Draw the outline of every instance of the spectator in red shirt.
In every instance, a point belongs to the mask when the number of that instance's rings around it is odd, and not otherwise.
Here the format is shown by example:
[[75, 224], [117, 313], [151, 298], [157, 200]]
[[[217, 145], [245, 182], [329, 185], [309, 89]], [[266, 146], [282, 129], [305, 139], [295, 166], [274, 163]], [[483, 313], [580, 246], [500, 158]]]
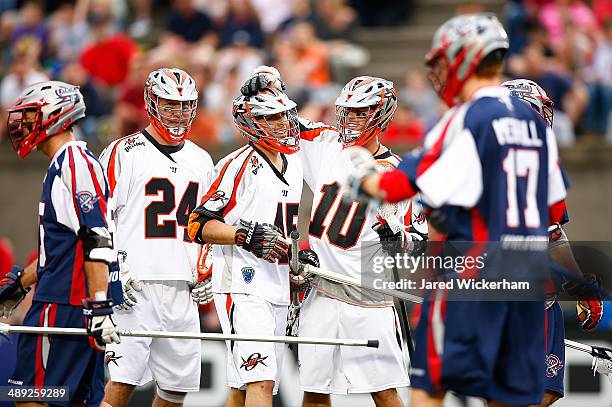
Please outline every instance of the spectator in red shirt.
[[137, 54], [138, 48], [135, 42], [129, 37], [122, 33], [113, 33], [110, 5], [110, 0], [101, 1], [95, 2], [90, 13], [90, 17], [92, 24], [94, 42], [90, 46], [85, 48], [80, 58], [82, 66], [90, 73], [92, 77], [109, 86], [114, 86], [124, 82], [127, 76], [130, 62], [133, 57]]
[[419, 145], [422, 141], [425, 130], [424, 123], [415, 115], [413, 107], [408, 103], [400, 101], [397, 112], [395, 114], [394, 118], [389, 125], [387, 129], [382, 136], [382, 141], [385, 145], [396, 146], [409, 146], [411, 147]]

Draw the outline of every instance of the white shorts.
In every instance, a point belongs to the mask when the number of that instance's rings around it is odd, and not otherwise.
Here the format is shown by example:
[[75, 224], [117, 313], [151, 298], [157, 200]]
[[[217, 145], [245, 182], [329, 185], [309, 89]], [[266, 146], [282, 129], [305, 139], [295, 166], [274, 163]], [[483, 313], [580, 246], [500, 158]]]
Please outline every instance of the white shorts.
[[[120, 344], [106, 345], [106, 360], [112, 381], [140, 386], [154, 379], [161, 389], [180, 392], [198, 392], [200, 385], [201, 363], [201, 344], [199, 340], [122, 337]], [[199, 317], [197, 306], [193, 301], [186, 281], [159, 281], [142, 281], [143, 292], [136, 292], [137, 304], [129, 311], [116, 310], [113, 317], [119, 329], [191, 332], [200, 332]]]
[[325, 394], [370, 393], [394, 388], [405, 387], [409, 385], [407, 369], [404, 363], [401, 345], [402, 338], [395, 311], [393, 307], [361, 307], [324, 296], [313, 289], [302, 305], [299, 320], [299, 336], [312, 337], [367, 339], [379, 339], [379, 348], [353, 347], [302, 344], [298, 345], [298, 352], [300, 371], [300, 383], [302, 391]]
[[[224, 294], [214, 293], [214, 300], [222, 329], [225, 334], [284, 336], [287, 322], [288, 306], [273, 304], [260, 297], [246, 294]], [[271, 380], [275, 382], [273, 393], [277, 395], [286, 344], [281, 343], [246, 342], [242, 341], [226, 341], [228, 350], [227, 371], [227, 380], [229, 387], [238, 389], [245, 390], [248, 383]]]

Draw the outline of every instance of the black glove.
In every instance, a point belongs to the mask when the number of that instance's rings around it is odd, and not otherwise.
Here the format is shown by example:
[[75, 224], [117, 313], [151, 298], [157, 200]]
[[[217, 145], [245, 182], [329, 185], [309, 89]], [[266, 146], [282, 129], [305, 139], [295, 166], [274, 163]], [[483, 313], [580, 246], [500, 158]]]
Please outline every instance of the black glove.
[[280, 91], [285, 91], [286, 87], [284, 82], [278, 78], [270, 74], [266, 73], [259, 73], [247, 79], [240, 89], [242, 94], [245, 96], [254, 96], [260, 91], [264, 89], [268, 88], [271, 82], [275, 82], [275, 88], [280, 84]]
[[383, 249], [388, 255], [392, 255], [398, 253], [402, 250], [403, 242], [403, 237], [401, 232], [394, 233], [390, 226], [386, 223], [381, 223], [377, 222], [371, 227], [378, 234], [381, 245]]
[[[308, 264], [318, 268], [320, 264], [317, 253], [310, 249], [305, 249], [298, 252], [298, 262], [300, 265], [300, 269], [296, 275], [293, 270], [290, 274], [290, 291], [300, 293], [306, 290], [310, 285], [310, 283], [314, 277], [311, 273], [304, 273], [302, 265]], [[300, 301], [304, 299], [301, 297]], [[291, 261], [289, 263], [291, 266]]]
[[116, 331], [116, 325], [112, 318], [113, 310], [112, 308], [113, 304], [111, 299], [99, 301], [88, 298], [82, 301], [83, 307], [83, 313], [86, 319], [87, 325], [87, 330], [90, 337], [89, 343], [92, 348], [97, 351], [104, 352], [106, 344], [116, 343], [120, 343], [120, 339]]
[[26, 296], [30, 289], [31, 288], [24, 289], [21, 283], [20, 278], [24, 270], [21, 266], [13, 266], [10, 272], [0, 279], [0, 317], [9, 317], [12, 312]]
[[240, 226], [235, 235], [234, 240], [237, 245], [250, 252], [257, 257], [272, 263], [283, 256], [287, 255], [289, 244], [283, 236], [282, 233], [278, 227], [265, 223], [260, 223], [240, 220]]

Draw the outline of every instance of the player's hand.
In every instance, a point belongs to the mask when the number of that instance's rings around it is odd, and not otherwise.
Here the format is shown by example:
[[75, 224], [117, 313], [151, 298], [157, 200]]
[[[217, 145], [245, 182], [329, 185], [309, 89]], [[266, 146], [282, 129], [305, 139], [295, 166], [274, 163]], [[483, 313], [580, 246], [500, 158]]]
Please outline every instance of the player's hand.
[[205, 273], [198, 272], [195, 283], [191, 290], [191, 294], [194, 301], [198, 304], [202, 305], [207, 304], [213, 301], [212, 284], [212, 268], [208, 268]]
[[587, 284], [580, 284], [576, 282], [567, 282], [563, 285], [563, 289], [569, 294], [578, 298], [576, 305], [576, 316], [578, 321], [583, 329], [588, 331], [593, 329], [598, 325], [602, 318], [603, 314], [603, 302], [600, 293], [594, 289], [601, 286], [599, 279], [593, 274], [589, 273], [585, 273], [583, 277]]
[[416, 257], [421, 255], [425, 253], [427, 249], [428, 234], [419, 231], [412, 225], [408, 228], [407, 237], [407, 245], [406, 252], [411, 256]]
[[188, 236], [191, 241], [200, 244], [206, 244], [203, 240], [201, 235], [204, 224], [205, 225], [207, 217], [203, 215], [206, 213], [201, 207], [196, 207], [189, 216], [187, 231]]
[[371, 228], [378, 233], [383, 250], [390, 255], [401, 252], [406, 253], [411, 256], [418, 256], [424, 253], [427, 247], [427, 243], [428, 235], [420, 232], [415, 228], [412, 225], [406, 230], [395, 233], [385, 221], [375, 223]]
[[21, 266], [14, 266], [4, 277], [0, 278], [0, 317], [9, 317], [13, 311], [25, 297], [28, 292], [29, 292], [30, 288], [24, 289], [21, 283], [20, 278], [24, 270]]
[[279, 228], [273, 225], [265, 223], [260, 223], [240, 220], [238, 229], [235, 234], [234, 240], [237, 245], [250, 252], [257, 257], [269, 262], [273, 263], [280, 258], [288, 254], [289, 242], [283, 236]]
[[380, 175], [375, 162], [370, 152], [362, 147], [350, 147], [343, 150], [341, 155], [345, 157], [341, 159], [347, 159], [351, 162], [355, 169], [349, 173], [345, 179], [341, 179], [339, 183], [342, 190], [349, 203], [355, 200], [367, 201], [372, 200], [374, 196], [369, 190], [369, 188], [363, 188], [368, 186], [372, 177], [379, 177]]
[[282, 92], [286, 89], [285, 83], [282, 80], [279, 72], [276, 68], [268, 66], [261, 66], [256, 68], [250, 78], [247, 79], [241, 88], [241, 93], [245, 96], [254, 96], [260, 91], [267, 88], [274, 88]]
[[[315, 275], [309, 273], [304, 273], [304, 268], [301, 266], [307, 264], [319, 268], [320, 264], [317, 254], [313, 250], [307, 249], [298, 251], [298, 263], [300, 264], [300, 271], [291, 270], [290, 277], [290, 289], [291, 293], [297, 292], [300, 296], [309, 286]], [[300, 302], [304, 299], [300, 298]], [[290, 266], [291, 262], [289, 262]]]
[[137, 299], [134, 293], [142, 291], [142, 286], [140, 280], [131, 271], [126, 262], [127, 254], [123, 251], [119, 251], [118, 254], [119, 271], [123, 294], [123, 304], [117, 305], [117, 309], [125, 310], [129, 310], [137, 303]]
[[376, 222], [371, 228], [378, 234], [380, 242], [384, 252], [385, 252], [389, 255], [392, 255], [401, 251], [404, 245], [404, 235], [401, 231], [394, 233], [390, 226], [385, 222]]
[[109, 299], [101, 301], [97, 301], [89, 298], [83, 300], [83, 313], [86, 319], [90, 345], [94, 350], [102, 352], [105, 350], [105, 346], [108, 344], [121, 342], [116, 330], [116, 325], [112, 318], [113, 311], [112, 308], [112, 300]]

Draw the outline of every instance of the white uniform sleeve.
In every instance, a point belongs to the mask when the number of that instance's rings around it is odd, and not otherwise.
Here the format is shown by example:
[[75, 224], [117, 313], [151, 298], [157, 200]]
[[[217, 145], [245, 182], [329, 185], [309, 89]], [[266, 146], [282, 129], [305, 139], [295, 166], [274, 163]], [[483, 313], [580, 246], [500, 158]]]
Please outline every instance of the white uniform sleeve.
[[242, 196], [245, 190], [245, 173], [250, 174], [245, 170], [255, 151], [251, 149], [245, 149], [237, 155], [227, 157], [220, 161], [214, 169], [213, 177], [213, 181], [208, 191], [201, 200], [201, 206], [217, 219], [228, 223], [233, 224], [238, 220], [233, 217], [229, 216], [238, 203], [248, 201], [248, 198]]
[[561, 201], [566, 198], [566, 190], [559, 164], [559, 158], [556, 140], [554, 133], [551, 128], [547, 128], [546, 136], [548, 153], [548, 178], [549, 182], [548, 189], [548, 204], [549, 206]]
[[445, 204], [467, 207], [473, 207], [478, 201], [482, 192], [482, 168], [473, 137], [468, 130], [464, 130], [456, 137], [454, 142], [447, 146], [437, 160], [417, 178], [416, 183], [425, 201], [433, 207], [439, 207]]
[[300, 118], [300, 150], [298, 153], [302, 162], [304, 179], [310, 188], [314, 190], [319, 175], [319, 171], [322, 167], [323, 160], [330, 154], [331, 150], [339, 150], [343, 147], [339, 141], [339, 136], [335, 128], [331, 127], [319, 122], [312, 122], [306, 119]]

